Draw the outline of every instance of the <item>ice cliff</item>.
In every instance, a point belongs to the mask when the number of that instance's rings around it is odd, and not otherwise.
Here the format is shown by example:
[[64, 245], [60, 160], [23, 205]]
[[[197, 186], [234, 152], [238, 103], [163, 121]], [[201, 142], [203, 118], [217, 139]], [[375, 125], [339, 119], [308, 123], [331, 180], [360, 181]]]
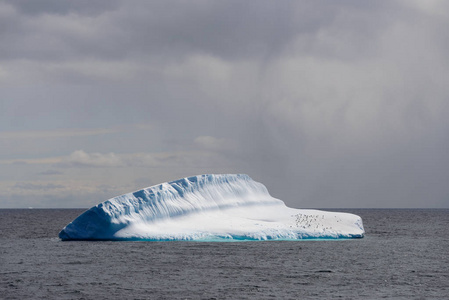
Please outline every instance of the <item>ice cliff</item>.
[[271, 197], [264, 185], [254, 181], [247, 175], [237, 175], [203, 175], [190, 177], [150, 187], [134, 192], [115, 197], [92, 207], [66, 226], [58, 235], [63, 240], [142, 240], [155, 241], [178, 240], [219, 240], [294, 240], [312, 238], [363, 238], [364, 230], [361, 218], [353, 214], [289, 208], [281, 200]]

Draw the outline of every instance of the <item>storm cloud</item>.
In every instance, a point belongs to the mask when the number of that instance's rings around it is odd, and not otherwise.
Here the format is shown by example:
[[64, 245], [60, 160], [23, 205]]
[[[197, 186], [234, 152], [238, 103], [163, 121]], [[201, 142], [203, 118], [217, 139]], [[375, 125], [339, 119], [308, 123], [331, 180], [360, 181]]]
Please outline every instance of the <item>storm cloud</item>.
[[449, 117], [449, 33], [449, 4], [445, 1], [256, 1], [11, 1], [0, 2], [0, 207], [87, 207], [117, 195], [160, 182], [203, 173], [244, 173], [265, 184], [272, 195], [295, 207], [449, 207]]

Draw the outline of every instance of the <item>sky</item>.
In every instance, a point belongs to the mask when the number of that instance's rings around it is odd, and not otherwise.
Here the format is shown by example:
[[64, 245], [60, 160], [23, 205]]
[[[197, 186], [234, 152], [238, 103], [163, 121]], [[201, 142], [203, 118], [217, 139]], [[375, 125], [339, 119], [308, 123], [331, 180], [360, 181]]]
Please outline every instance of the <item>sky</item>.
[[164, 182], [198, 174], [243, 173], [264, 184], [273, 196], [296, 208], [449, 208], [449, 1], [440, 0], [336, 1], [190, 1], [0, 0], [0, 208], [88, 208], [112, 197]]

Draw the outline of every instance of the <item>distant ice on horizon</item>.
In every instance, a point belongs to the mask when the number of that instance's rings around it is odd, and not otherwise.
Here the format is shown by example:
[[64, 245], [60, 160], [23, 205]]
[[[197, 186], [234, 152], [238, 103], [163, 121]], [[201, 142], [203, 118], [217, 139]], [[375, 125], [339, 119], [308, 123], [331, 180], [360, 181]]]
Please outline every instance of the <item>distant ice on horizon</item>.
[[289, 208], [282, 201], [271, 196], [264, 185], [251, 179], [248, 175], [240, 174], [215, 175], [209, 174], [190, 177], [164, 183], [112, 198], [89, 209], [65, 227], [58, 235], [63, 240], [124, 240], [169, 241], [179, 240], [196, 241], [280, 240], [360, 238], [364, 236], [363, 220], [355, 214]]

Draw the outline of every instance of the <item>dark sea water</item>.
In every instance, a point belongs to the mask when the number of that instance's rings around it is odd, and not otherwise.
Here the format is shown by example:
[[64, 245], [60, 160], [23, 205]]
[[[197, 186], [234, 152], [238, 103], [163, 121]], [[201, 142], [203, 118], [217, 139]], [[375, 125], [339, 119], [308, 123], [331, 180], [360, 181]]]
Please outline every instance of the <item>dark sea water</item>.
[[370, 209], [344, 210], [362, 216], [367, 236], [363, 239], [330, 241], [206, 243], [188, 242], [62, 242], [57, 237], [59, 231], [68, 223], [78, 216], [84, 210], [0, 210], [0, 299], [334, 299], [449, 299], [449, 210], [378, 210]]

